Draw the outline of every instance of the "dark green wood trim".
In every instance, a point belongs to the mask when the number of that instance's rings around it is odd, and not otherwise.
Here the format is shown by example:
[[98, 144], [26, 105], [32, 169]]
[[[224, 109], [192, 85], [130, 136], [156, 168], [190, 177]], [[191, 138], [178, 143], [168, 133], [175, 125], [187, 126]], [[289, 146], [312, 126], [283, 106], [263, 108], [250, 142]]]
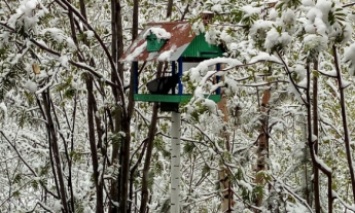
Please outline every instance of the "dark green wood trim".
[[[169, 94], [167, 95], [147, 94], [136, 94], [134, 95], [134, 99], [135, 101], [148, 102], [158, 102], [177, 103], [184, 103], [189, 101], [189, 100], [194, 96], [190, 94], [176, 95]], [[218, 102], [221, 100], [221, 95], [215, 94], [213, 95], [205, 95], [205, 97], [217, 103]]]

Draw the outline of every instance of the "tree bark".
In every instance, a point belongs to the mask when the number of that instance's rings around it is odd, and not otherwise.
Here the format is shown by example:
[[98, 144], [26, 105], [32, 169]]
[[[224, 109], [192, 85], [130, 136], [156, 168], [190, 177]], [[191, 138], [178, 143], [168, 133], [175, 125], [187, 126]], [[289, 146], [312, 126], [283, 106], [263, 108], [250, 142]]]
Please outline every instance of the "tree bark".
[[94, 113], [95, 98], [93, 94], [93, 83], [92, 76], [88, 75], [86, 77], [86, 85], [88, 96], [88, 107], [87, 111], [88, 123], [88, 131], [91, 154], [91, 155], [93, 167], [93, 175], [96, 191], [96, 212], [98, 213], [102, 213], [104, 212], [103, 203], [103, 184], [101, 181], [99, 167], [99, 161], [97, 153], [95, 136], [95, 132]]
[[[231, 173], [229, 169], [225, 164], [225, 159], [221, 159], [219, 163], [220, 163], [220, 169], [218, 173], [219, 182], [221, 194], [221, 212], [231, 212], [233, 211], [233, 207], [235, 203], [233, 199], [233, 185], [231, 179], [232, 174]], [[224, 96], [222, 91], [222, 97], [221, 101], [216, 105], [218, 105], [218, 109], [223, 113], [223, 120], [224, 126], [221, 132], [221, 137], [225, 140], [225, 144], [226, 152], [230, 152], [231, 151], [230, 146], [230, 136], [227, 130], [226, 126], [228, 123], [229, 118], [228, 114], [227, 101], [226, 97]]]
[[[147, 143], [147, 147], [145, 159], [144, 164], [142, 182], [142, 189], [141, 200], [140, 213], [145, 213], [147, 208], [147, 204], [149, 199], [149, 195], [148, 190], [149, 186], [148, 183], [149, 173], [151, 162], [151, 158], [153, 150], [154, 145], [154, 141], [156, 130], [157, 121], [158, 109], [158, 104], [154, 102], [150, 126], [149, 129]], [[162, 69], [163, 64], [159, 62], [157, 70], [157, 77], [160, 76]]]
[[[268, 118], [269, 110], [268, 106], [271, 95], [270, 89], [266, 89], [263, 93], [260, 110], [261, 112], [261, 118], [260, 123], [261, 121], [260, 132], [259, 137], [257, 141], [258, 146], [257, 153], [257, 160], [256, 171], [257, 175], [256, 176], [255, 183], [261, 186], [265, 183], [263, 175], [258, 175], [258, 173], [264, 170], [266, 170], [266, 161], [268, 157], [268, 151], [269, 129], [268, 124], [269, 126]], [[263, 198], [263, 194], [264, 193], [260, 192], [256, 195], [255, 206], [261, 206], [262, 204]], [[257, 209], [256, 212], [260, 212]]]
[[[314, 151], [315, 155], [318, 155], [318, 140], [319, 133], [318, 130], [318, 78], [317, 76], [313, 76], [313, 134], [316, 136], [317, 140], [313, 142], [315, 143], [313, 144], [314, 148]], [[319, 171], [318, 167], [313, 167], [314, 178], [313, 179], [314, 197], [315, 209], [316, 213], [320, 213], [321, 211], [320, 197], [319, 178]], [[314, 60], [314, 70], [318, 70], [318, 60]], [[311, 204], [310, 199], [307, 199], [308, 203]]]
[[341, 74], [340, 64], [338, 57], [337, 48], [334, 44], [333, 47], [333, 53], [338, 82], [339, 88], [340, 98], [341, 112], [343, 125], [344, 133], [344, 142], [346, 150], [346, 154], [348, 163], [349, 170], [353, 196], [353, 201], [355, 204], [355, 177], [352, 158], [352, 154], [350, 144], [350, 139], [347, 121], [346, 109], [345, 96], [344, 92], [345, 88], [343, 84], [343, 82]]
[[62, 170], [62, 166], [61, 162], [57, 137], [51, 113], [51, 104], [49, 90], [46, 90], [48, 91], [41, 93], [43, 94], [42, 96], [44, 101], [44, 105], [46, 117], [48, 131], [49, 135], [48, 134], [49, 141], [51, 144], [55, 169], [57, 176], [59, 184], [60, 200], [61, 198], [62, 206], [63, 206], [62, 211], [66, 213], [69, 213], [68, 202], [67, 204], [66, 186], [64, 180], [64, 175]]

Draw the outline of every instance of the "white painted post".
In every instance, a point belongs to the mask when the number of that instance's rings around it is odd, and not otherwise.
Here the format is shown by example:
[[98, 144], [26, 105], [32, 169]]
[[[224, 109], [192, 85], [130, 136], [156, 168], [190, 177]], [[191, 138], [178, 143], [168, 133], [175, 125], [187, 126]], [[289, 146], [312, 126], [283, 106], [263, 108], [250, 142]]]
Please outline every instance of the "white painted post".
[[172, 122], [171, 129], [171, 209], [171, 213], [179, 213], [180, 211], [180, 206], [179, 202], [180, 200], [179, 196], [180, 192], [179, 186], [180, 176], [180, 139], [181, 121], [181, 117], [180, 113], [176, 112], [172, 112], [171, 121]]

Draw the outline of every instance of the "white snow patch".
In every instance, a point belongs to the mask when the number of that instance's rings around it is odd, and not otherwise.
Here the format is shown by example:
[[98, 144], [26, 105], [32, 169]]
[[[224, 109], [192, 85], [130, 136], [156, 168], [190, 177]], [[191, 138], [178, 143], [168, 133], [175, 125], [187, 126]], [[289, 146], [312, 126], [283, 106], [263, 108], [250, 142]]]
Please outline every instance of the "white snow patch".
[[159, 61], [167, 61], [171, 60], [171, 57], [174, 52], [176, 48], [176, 46], [172, 46], [171, 49], [170, 49], [159, 54], [158, 58], [156, 59]]
[[343, 58], [342, 60], [347, 63], [348, 62], [350, 62], [350, 67], [349, 65], [350, 70], [350, 74], [353, 76], [355, 73], [355, 43], [352, 44], [348, 47], [346, 47], [344, 53]]
[[144, 39], [145, 38], [152, 33], [152, 34], [157, 35], [155, 36], [159, 39], [169, 39], [171, 38], [171, 34], [164, 29], [160, 27], [152, 27], [148, 29], [143, 35]]
[[62, 55], [59, 59], [59, 61], [61, 65], [62, 66], [66, 68], [70, 67], [69, 66], [69, 57], [65, 55]]
[[262, 10], [262, 8], [260, 7], [254, 7], [250, 5], [245, 5], [247, 6], [243, 6], [241, 9], [245, 14], [246, 17], [250, 16], [254, 14], [260, 14]]
[[292, 10], [288, 8], [282, 15], [282, 19], [284, 23], [288, 24], [292, 24], [295, 20], [295, 14], [294, 10]]
[[305, 49], [309, 51], [312, 50], [316, 50], [314, 51], [320, 52], [323, 50], [327, 49], [328, 44], [328, 40], [326, 36], [324, 36], [313, 34], [307, 34], [304, 38], [303, 42], [304, 42]]
[[318, 138], [316, 135], [312, 134], [311, 137], [312, 142], [315, 142]]
[[328, 71], [322, 70], [318, 70], [318, 72], [327, 76], [336, 77], [337, 77], [337, 73], [336, 70]]
[[4, 112], [6, 113], [7, 112], [7, 108], [4, 102], [1, 102], [0, 105], [0, 109]]
[[281, 35], [275, 28], [271, 28], [267, 33], [267, 34], [264, 45], [268, 52], [271, 52], [276, 45], [281, 45], [282, 47], [286, 46], [292, 41], [292, 37], [286, 32], [282, 32]]
[[319, 165], [330, 173], [332, 172], [331, 168], [329, 168], [327, 164], [323, 162], [323, 160], [319, 158], [316, 154], [314, 154], [315, 158], [315, 160]]
[[89, 40], [93, 38], [94, 36], [94, 32], [90, 30], [84, 32]]
[[143, 43], [138, 47], [136, 47], [132, 53], [126, 56], [126, 61], [132, 61], [142, 53], [145, 49], [147, 45], [147, 41], [146, 41]]
[[248, 62], [251, 64], [259, 61], [269, 61], [277, 63], [282, 64], [282, 61], [280, 59], [273, 55], [268, 54], [270, 53], [263, 52], [259, 52], [258, 55], [255, 56], [251, 58], [252, 59]]
[[30, 92], [34, 92], [33, 93], [37, 91], [37, 83], [34, 82], [30, 80], [27, 80], [23, 85], [24, 88]]
[[297, 83], [297, 86], [302, 88], [305, 89], [307, 88], [307, 78], [303, 78], [300, 82]]
[[342, 88], [346, 88], [352, 84], [351, 82], [346, 80], [342, 79], [342, 86], [341, 84]]
[[211, 8], [211, 10], [217, 12], [218, 13], [222, 13], [223, 11], [221, 4], [215, 4], [217, 5], [213, 5]]

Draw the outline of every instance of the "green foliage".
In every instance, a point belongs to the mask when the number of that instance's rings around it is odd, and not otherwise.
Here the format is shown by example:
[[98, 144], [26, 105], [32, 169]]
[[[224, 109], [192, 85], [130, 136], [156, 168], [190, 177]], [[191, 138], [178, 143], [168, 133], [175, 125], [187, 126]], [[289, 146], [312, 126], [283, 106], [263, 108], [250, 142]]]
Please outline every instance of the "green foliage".
[[183, 149], [183, 153], [186, 153], [188, 155], [192, 155], [194, 153], [195, 145], [195, 144], [191, 142], [188, 142], [184, 144]]

